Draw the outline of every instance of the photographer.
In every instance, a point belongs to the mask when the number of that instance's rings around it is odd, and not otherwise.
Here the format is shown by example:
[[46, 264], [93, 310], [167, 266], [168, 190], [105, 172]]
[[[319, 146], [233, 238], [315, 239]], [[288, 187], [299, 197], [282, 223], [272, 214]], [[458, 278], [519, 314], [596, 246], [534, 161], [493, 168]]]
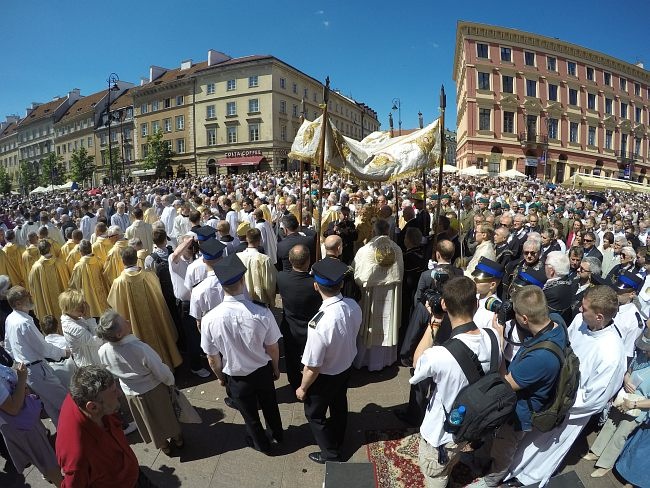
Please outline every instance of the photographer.
[[[455, 250], [455, 248], [452, 242], [448, 240], [439, 240], [433, 259], [429, 261], [429, 269], [424, 271], [420, 276], [414, 298], [414, 307], [417, 307], [417, 304], [420, 300], [423, 291], [431, 287], [434, 280], [434, 268], [440, 268], [446, 271], [446, 274], [451, 277], [462, 276], [463, 274], [462, 270], [451, 264]], [[421, 336], [418, 336], [418, 341]]]
[[323, 234], [324, 238], [333, 235], [337, 235], [341, 237], [343, 246], [342, 247], [341, 261], [350, 266], [354, 257], [354, 243], [358, 237], [358, 233], [355, 224], [350, 218], [350, 209], [347, 207], [341, 207], [338, 214], [339, 218], [335, 221], [330, 223]]

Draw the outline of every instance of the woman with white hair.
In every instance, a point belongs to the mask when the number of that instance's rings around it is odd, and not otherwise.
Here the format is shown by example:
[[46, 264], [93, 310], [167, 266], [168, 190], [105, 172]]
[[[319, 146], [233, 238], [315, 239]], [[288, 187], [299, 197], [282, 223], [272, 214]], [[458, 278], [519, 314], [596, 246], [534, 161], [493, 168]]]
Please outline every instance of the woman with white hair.
[[[605, 280], [610, 283], [616, 283], [619, 275], [626, 271], [634, 274], [638, 274], [640, 270], [636, 265], [636, 259], [637, 257], [636, 252], [631, 245], [626, 245], [621, 248], [618, 256], [620, 261], [620, 263], [614, 266], [608, 274]], [[616, 238], [615, 240], [615, 246], [616, 244]]]
[[554, 312], [561, 315], [568, 324], [571, 319], [571, 308], [572, 302], [578, 287], [577, 281], [568, 277], [570, 270], [570, 261], [568, 255], [560, 251], [551, 251], [546, 257], [544, 265], [544, 269], [547, 279], [543, 289], [548, 305], [550, 314]]
[[148, 345], [133, 335], [129, 321], [113, 310], [108, 310], [100, 319], [96, 335], [107, 342], [99, 350], [100, 361], [111, 373], [119, 379], [130, 409], [143, 440], [148, 443], [152, 442], [166, 454], [172, 453], [169, 438], [178, 449], [184, 445], [181, 427], [176, 416], [170, 389], [175, 383], [173, 373], [167, 365], [163, 363], [158, 354]]

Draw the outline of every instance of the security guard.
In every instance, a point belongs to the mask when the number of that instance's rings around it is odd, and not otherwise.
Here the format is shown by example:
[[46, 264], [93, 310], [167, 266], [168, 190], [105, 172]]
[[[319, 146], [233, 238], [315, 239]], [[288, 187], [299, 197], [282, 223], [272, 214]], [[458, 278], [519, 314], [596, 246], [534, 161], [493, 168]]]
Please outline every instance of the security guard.
[[[190, 290], [203, 280], [207, 276], [208, 270], [204, 260], [200, 259], [195, 259], [187, 268], [184, 285]], [[195, 236], [199, 244], [207, 241], [216, 239], [216, 230], [209, 226], [202, 226], [192, 232]]]
[[252, 301], [245, 295], [244, 275], [247, 269], [235, 254], [226, 257], [213, 269], [225, 292], [224, 301], [204, 316], [202, 323], [202, 347], [208, 357], [209, 364], [222, 386], [228, 384], [231, 396], [244, 420], [248, 434], [246, 440], [248, 445], [268, 455], [271, 449], [271, 443], [262, 426], [258, 411], [258, 402], [261, 407], [267, 425], [270, 429], [273, 441], [280, 443], [283, 439], [283, 432], [274, 383], [279, 377], [279, 341], [281, 333], [273, 315], [267, 307]]
[[494, 314], [485, 308], [485, 303], [491, 297], [497, 298], [497, 289], [504, 274], [504, 266], [496, 262], [485, 257], [481, 257], [475, 269], [472, 273], [472, 277], [476, 285], [478, 294], [479, 302], [478, 308], [473, 318], [474, 323], [479, 327], [483, 328], [492, 326]]
[[[340, 261], [330, 258], [326, 258], [314, 264], [312, 268], [315, 280], [314, 287], [321, 295], [323, 302], [318, 312], [309, 323], [306, 344], [302, 359], [304, 366], [301, 385], [296, 391], [297, 398], [305, 403], [305, 414], [320, 451], [308, 454], [312, 461], [322, 464], [328, 461], [341, 461], [340, 449], [344, 438], [348, 415], [347, 391], [351, 370], [351, 366], [357, 352], [356, 340], [361, 324], [361, 309], [354, 300], [342, 296], [340, 292], [341, 285], [348, 267]], [[329, 419], [326, 418], [328, 408], [330, 413]]]
[[614, 325], [624, 342], [624, 347], [629, 363], [634, 355], [635, 341], [643, 331], [645, 324], [637, 307], [633, 301], [644, 282], [642, 278], [631, 272], [625, 271], [618, 276], [616, 283], [611, 286], [617, 293], [619, 304], [619, 308], [618, 312], [614, 318]]
[[207, 268], [207, 276], [192, 288], [189, 307], [189, 314], [196, 320], [199, 327], [203, 316], [223, 301], [224, 295], [221, 285], [213, 269], [222, 257], [226, 246], [221, 241], [211, 238], [199, 242], [199, 247], [203, 262]]

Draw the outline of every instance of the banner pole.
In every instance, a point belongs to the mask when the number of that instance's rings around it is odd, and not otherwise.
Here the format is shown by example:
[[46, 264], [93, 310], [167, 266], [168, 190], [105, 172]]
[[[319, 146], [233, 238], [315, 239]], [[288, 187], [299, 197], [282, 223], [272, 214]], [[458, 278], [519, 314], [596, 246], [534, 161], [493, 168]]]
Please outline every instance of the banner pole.
[[330, 81], [328, 76], [326, 78], [326, 82], [323, 88], [322, 120], [321, 129], [321, 137], [319, 143], [318, 155], [319, 167], [318, 214], [318, 218], [316, 224], [317, 236], [316, 257], [316, 261], [321, 260], [321, 247], [322, 231], [321, 227], [323, 216], [323, 186], [324, 174], [325, 152], [325, 143], [328, 120], [328, 106]]
[[442, 85], [440, 92], [440, 146], [439, 169], [437, 192], [438, 196], [434, 218], [436, 219], [432, 226], [434, 230], [434, 239], [433, 244], [434, 252], [437, 248], [438, 238], [438, 225], [441, 207], [441, 199], [443, 175], [443, 166], [446, 147], [444, 134], [445, 122], [446, 94], [445, 96], [444, 85]]

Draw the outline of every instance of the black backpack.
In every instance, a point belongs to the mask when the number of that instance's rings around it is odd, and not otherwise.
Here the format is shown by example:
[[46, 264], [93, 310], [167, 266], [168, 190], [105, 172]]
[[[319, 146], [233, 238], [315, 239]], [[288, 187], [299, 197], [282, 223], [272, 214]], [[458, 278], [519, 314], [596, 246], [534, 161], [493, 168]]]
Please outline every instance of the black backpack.
[[151, 254], [154, 264], [153, 268], [155, 273], [159, 279], [163, 295], [166, 301], [170, 300], [175, 301], [175, 297], [168, 262], [169, 256], [173, 251], [172, 247], [167, 245], [168, 256], [163, 258], [159, 254], [155, 252]]
[[528, 348], [521, 354], [520, 358], [524, 357], [532, 351], [542, 349], [552, 352], [560, 362], [561, 368], [555, 383], [555, 392], [549, 403], [539, 412], [534, 412], [529, 398], [527, 401], [531, 416], [533, 427], [542, 432], [548, 432], [563, 422], [575, 401], [580, 381], [579, 360], [571, 348], [567, 335], [567, 343], [563, 351], [556, 343], [549, 341], [542, 341]]
[[[485, 329], [491, 339], [491, 354], [490, 369], [488, 373], [484, 373], [477, 356], [471, 349], [460, 340], [452, 338], [442, 345], [451, 353], [462, 369], [470, 384], [459, 390], [452, 407], [452, 411], [463, 405], [466, 410], [462, 423], [458, 425], [452, 424], [449, 419], [450, 413], [443, 409], [445, 413], [444, 428], [446, 432], [453, 434], [455, 443], [481, 441], [510, 419], [514, 411], [517, 401], [516, 393], [503, 377], [499, 373], [499, 345], [495, 332], [489, 329]], [[460, 333], [457, 328], [454, 335]]]

